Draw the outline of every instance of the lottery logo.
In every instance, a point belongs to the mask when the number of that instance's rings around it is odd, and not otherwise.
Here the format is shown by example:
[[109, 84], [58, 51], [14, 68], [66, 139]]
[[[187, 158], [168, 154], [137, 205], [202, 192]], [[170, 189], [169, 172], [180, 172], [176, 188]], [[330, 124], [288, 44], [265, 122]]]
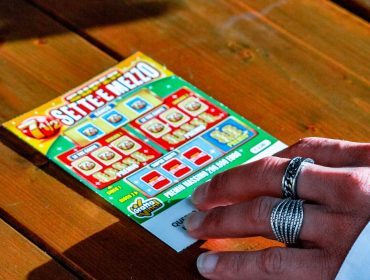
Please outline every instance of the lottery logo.
[[77, 169], [79, 171], [86, 176], [88, 176], [102, 169], [102, 166], [100, 165], [89, 157], [87, 156], [85, 156], [71, 163], [73, 167]]
[[142, 198], [137, 198], [133, 203], [128, 206], [128, 210], [136, 216], [136, 217], [141, 218], [145, 218], [152, 217], [154, 213], [160, 209], [164, 206], [163, 202], [157, 198], [144, 199]]
[[92, 124], [87, 124], [77, 129], [79, 133], [83, 135], [86, 138], [90, 140], [94, 140], [103, 135], [104, 133], [98, 128]]
[[165, 187], [171, 183], [171, 181], [167, 178], [165, 177], [157, 171], [154, 170], [143, 176], [140, 179], [148, 185], [153, 188], [157, 190], [159, 190]]
[[172, 108], [168, 110], [160, 115], [160, 118], [168, 123], [174, 127], [178, 127], [187, 122], [191, 119], [186, 115], [175, 108]]
[[129, 155], [138, 150], [141, 148], [141, 145], [129, 137], [127, 136], [123, 136], [113, 142], [112, 143], [113, 147], [117, 149], [122, 153], [126, 155]]
[[162, 167], [163, 169], [170, 173], [174, 176], [178, 178], [180, 178], [192, 171], [191, 170], [190, 167], [187, 166], [179, 160], [177, 159], [173, 159], [162, 165]]
[[18, 126], [18, 129], [22, 131], [22, 133], [29, 137], [37, 139], [45, 139], [50, 138], [58, 134], [60, 130], [61, 126], [61, 124], [58, 120], [53, 118], [49, 116], [35, 116], [37, 117], [32, 117], [25, 120]]
[[93, 156], [102, 163], [107, 166], [112, 164], [122, 159], [122, 156], [121, 156], [108, 147], [103, 147], [91, 153], [92, 155]]
[[184, 151], [183, 156], [189, 160], [193, 163], [198, 166], [200, 166], [210, 161], [213, 158], [208, 154], [204, 152], [204, 151], [197, 147], [192, 147], [194, 148], [191, 148], [185, 152]]
[[164, 123], [157, 119], [152, 119], [141, 126], [142, 129], [149, 134], [155, 138], [159, 138], [164, 135], [171, 131], [171, 129]]
[[208, 106], [204, 103], [198, 99], [194, 97], [190, 97], [179, 103], [179, 105], [178, 106], [186, 112], [190, 114], [192, 116], [196, 116], [205, 111], [208, 109]]

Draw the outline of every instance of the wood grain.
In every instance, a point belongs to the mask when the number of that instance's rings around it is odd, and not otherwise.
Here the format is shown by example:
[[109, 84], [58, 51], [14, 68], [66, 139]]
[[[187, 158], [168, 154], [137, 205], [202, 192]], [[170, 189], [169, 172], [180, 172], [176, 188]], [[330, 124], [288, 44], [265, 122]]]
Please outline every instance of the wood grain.
[[0, 218], [0, 279], [8, 280], [23, 279], [78, 279], [66, 270], [42, 251], [3, 221]]
[[267, 0], [260, 1], [238, 1], [241, 6], [255, 11], [255, 16], [263, 16], [265, 20], [284, 33], [291, 34], [293, 39], [297, 40], [302, 44], [306, 44], [314, 52], [318, 52], [325, 59], [345, 69], [355, 75], [360, 79], [369, 81], [370, 73], [370, 69], [364, 61], [368, 60], [370, 56], [370, 32], [368, 23], [357, 18], [347, 11], [340, 8], [328, 1], [324, 0], [315, 1], [305, 0], [294, 1], [284, 0], [277, 1]]
[[[135, 51], [140, 50], [165, 64], [175, 72], [284, 141], [290, 144], [302, 137], [311, 135], [367, 141], [370, 133], [369, 122], [369, 70], [363, 62], [370, 57], [369, 48], [370, 39], [368, 25], [326, 1], [274, 1], [283, 5], [271, 6], [272, 1], [181, 1], [182, 5], [158, 18], [144, 18], [140, 21], [130, 22], [126, 20], [128, 14], [146, 15], [147, 9], [128, 4], [136, 1], [124, 1], [122, 5], [114, 1], [95, 2], [79, 1], [67, 1], [68, 9], [63, 8], [65, 1], [36, 0], [39, 5], [62, 18], [81, 32], [86, 34], [123, 56], [127, 56]], [[106, 23], [97, 29], [92, 20], [98, 16], [102, 10], [115, 19], [113, 24]], [[269, 13], [263, 12], [270, 4]], [[293, 16], [294, 20], [289, 20], [288, 16]]]

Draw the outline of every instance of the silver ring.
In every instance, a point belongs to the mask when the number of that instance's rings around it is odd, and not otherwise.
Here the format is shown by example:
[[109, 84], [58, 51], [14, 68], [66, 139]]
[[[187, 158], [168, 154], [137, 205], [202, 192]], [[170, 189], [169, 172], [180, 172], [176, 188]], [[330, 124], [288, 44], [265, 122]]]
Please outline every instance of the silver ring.
[[296, 199], [298, 198], [297, 189], [297, 180], [300, 172], [302, 168], [305, 164], [313, 164], [314, 162], [311, 158], [295, 157], [289, 162], [282, 179], [282, 197], [285, 198], [289, 198]]
[[303, 222], [303, 217], [304, 213], [303, 206], [304, 200], [294, 200], [290, 198], [282, 200], [273, 208], [270, 219], [270, 223], [274, 234], [276, 239], [281, 242], [287, 245], [293, 245], [297, 244], [302, 226]]

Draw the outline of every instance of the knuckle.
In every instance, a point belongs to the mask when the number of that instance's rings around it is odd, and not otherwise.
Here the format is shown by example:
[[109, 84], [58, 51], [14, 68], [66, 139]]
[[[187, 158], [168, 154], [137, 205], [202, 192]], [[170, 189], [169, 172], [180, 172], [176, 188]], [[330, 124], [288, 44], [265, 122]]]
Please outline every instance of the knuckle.
[[231, 271], [234, 276], [237, 275], [243, 275], [247, 265], [246, 260], [243, 254], [239, 254], [235, 256], [234, 256], [231, 261], [229, 265]]
[[311, 147], [313, 147], [324, 143], [325, 141], [325, 139], [317, 137], [306, 137], [301, 139], [297, 142], [297, 146], [304, 148]]
[[207, 228], [213, 231], [214, 229], [219, 230], [223, 228], [225, 223], [224, 212], [225, 209], [223, 208], [215, 208], [217, 209], [210, 210], [207, 214], [206, 219], [204, 224], [205, 224]]
[[261, 168], [268, 168], [272, 165], [276, 164], [276, 157], [272, 156], [267, 156], [259, 160], [260, 164], [261, 164]]
[[209, 183], [204, 189], [203, 191], [204, 195], [204, 201], [210, 202], [211, 201], [218, 201], [221, 199], [225, 200], [226, 199], [225, 194], [225, 187], [227, 186], [229, 179], [228, 181], [227, 177], [228, 176], [223, 173], [218, 173], [220, 174], [215, 175]]
[[267, 275], [275, 275], [282, 273], [283, 269], [283, 261], [282, 250], [284, 249], [278, 248], [272, 248], [261, 251], [261, 256], [257, 260], [257, 266], [261, 272], [262, 272]]
[[211, 279], [245, 279], [246, 276], [251, 267], [247, 254], [243, 252], [228, 252], [226, 253], [219, 253], [218, 256], [219, 258], [217, 264], [216, 271], [217, 275], [212, 275], [215, 277]]
[[[347, 207], [344, 209], [349, 210], [360, 210], [362, 207], [370, 205], [370, 169], [366, 167], [361, 167], [359, 168], [353, 168], [345, 170], [337, 179], [336, 183], [338, 190], [338, 194], [342, 201], [344, 200], [352, 203], [346, 203]], [[341, 208], [345, 206], [341, 204]]]
[[260, 179], [259, 182], [263, 182], [267, 179], [271, 177], [271, 170], [278, 170], [278, 166], [281, 160], [273, 156], [268, 156], [259, 160], [259, 166], [258, 173], [260, 177], [258, 178]]
[[350, 189], [354, 188], [358, 189], [358, 188], [362, 189], [363, 188], [369, 187], [370, 176], [369, 171], [367, 168], [353, 168], [349, 170], [345, 172], [344, 171], [343, 177], [344, 175], [343, 182], [346, 188], [350, 188]]
[[355, 147], [357, 148], [353, 149], [353, 158], [354, 163], [359, 163], [369, 167], [370, 163], [370, 144], [363, 144], [359, 147]]
[[319, 271], [321, 271], [319, 280], [320, 279], [334, 279], [345, 257], [346, 253], [344, 252], [338, 252], [336, 249], [328, 251], [329, 250], [322, 250], [321, 254], [318, 258], [319, 262], [317, 262], [321, 264]]
[[328, 144], [330, 143], [328, 142], [332, 142], [332, 140], [324, 138], [316, 137], [308, 137], [301, 139], [293, 146], [295, 149], [295, 153], [297, 154], [301, 152], [303, 150], [307, 150], [312, 152], [310, 153], [315, 153], [315, 151]]
[[228, 185], [229, 181], [227, 172], [221, 172], [223, 173], [219, 173], [212, 178], [210, 185], [210, 190], [217, 193], [221, 190]]
[[362, 150], [361, 148], [361, 155], [358, 155], [363, 158], [363, 162], [366, 164], [370, 164], [370, 145], [368, 142], [366, 145], [365, 143]]
[[265, 197], [260, 197], [258, 198], [257, 198], [253, 201], [251, 206], [252, 206], [250, 213], [251, 222], [256, 225], [261, 223], [261, 221], [266, 221], [269, 217], [271, 213], [271, 210], [272, 206], [270, 201]]

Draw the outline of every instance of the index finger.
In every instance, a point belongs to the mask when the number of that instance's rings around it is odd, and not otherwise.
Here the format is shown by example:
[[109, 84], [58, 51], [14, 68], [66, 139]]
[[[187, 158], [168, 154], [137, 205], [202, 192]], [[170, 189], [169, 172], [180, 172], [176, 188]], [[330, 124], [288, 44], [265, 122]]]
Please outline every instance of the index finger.
[[[257, 161], [244, 165], [240, 166], [218, 174], [212, 178], [212, 180], [198, 187], [192, 195], [192, 202], [199, 210], [206, 210], [216, 207], [229, 205], [256, 198], [260, 196], [281, 197], [282, 193], [281, 185], [284, 172], [290, 160], [288, 159], [276, 157], [266, 157]], [[328, 194], [327, 189], [332, 187], [333, 182], [327, 180], [328, 175], [336, 174], [336, 169], [312, 164], [306, 164], [303, 168], [301, 173], [297, 180], [297, 191], [299, 196], [303, 199], [317, 202], [321, 204], [326, 204], [328, 197], [333, 194]]]
[[275, 156], [286, 158], [292, 158], [298, 156], [311, 158], [318, 164], [333, 167], [345, 167], [350, 166], [355, 167], [366, 166], [370, 166], [370, 143], [359, 143], [342, 140], [313, 137], [307, 137], [309, 138], [304, 138], [291, 146], [275, 154]]

